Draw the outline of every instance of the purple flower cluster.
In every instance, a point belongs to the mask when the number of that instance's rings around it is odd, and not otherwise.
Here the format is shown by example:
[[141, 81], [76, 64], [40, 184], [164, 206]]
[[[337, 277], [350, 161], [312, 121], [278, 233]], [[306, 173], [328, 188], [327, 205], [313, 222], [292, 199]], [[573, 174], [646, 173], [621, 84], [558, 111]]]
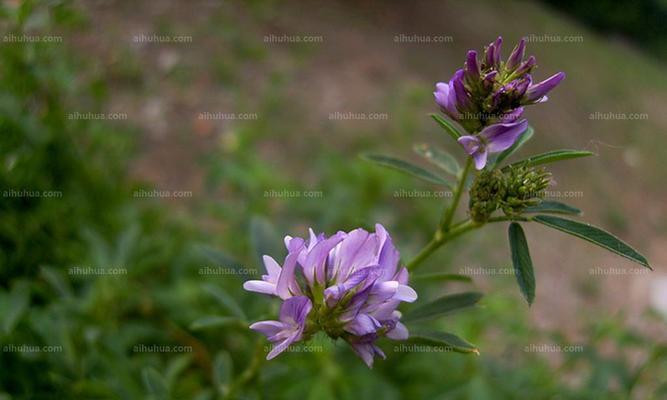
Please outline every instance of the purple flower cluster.
[[472, 50], [468, 52], [464, 68], [457, 70], [448, 83], [440, 82], [436, 84], [435, 99], [441, 110], [452, 119], [460, 124], [470, 135], [460, 137], [458, 141], [473, 158], [477, 169], [483, 169], [487, 161], [488, 154], [502, 151], [510, 147], [527, 127], [527, 120], [521, 119], [525, 105], [540, 103], [547, 101], [547, 93], [557, 86], [566, 76], [562, 71], [538, 83], [533, 83], [531, 73], [536, 65], [536, 58], [531, 56], [524, 60], [525, 50], [525, 39], [521, 39], [504, 63], [501, 59], [502, 37], [495, 41], [489, 44], [485, 49], [483, 60], [479, 63], [476, 51]]
[[296, 342], [309, 339], [315, 332], [322, 331], [334, 339], [341, 338], [348, 342], [356, 353], [370, 368], [376, 355], [385, 357], [383, 352], [376, 344], [377, 339], [384, 337], [396, 340], [408, 339], [408, 331], [400, 321], [401, 313], [396, 309], [401, 301], [412, 302], [417, 299], [417, 293], [408, 285], [408, 270], [399, 267], [399, 253], [394, 246], [391, 238], [382, 225], [376, 224], [376, 233], [370, 233], [360, 228], [346, 233], [341, 231], [328, 238], [322, 234], [316, 235], [311, 229], [309, 241], [296, 237], [285, 236], [285, 243], [288, 253], [281, 267], [271, 256], [263, 256], [267, 274], [260, 279], [244, 282], [244, 289], [283, 298], [278, 321], [259, 321], [249, 327], [264, 334], [275, 345], [266, 358], [271, 360]]

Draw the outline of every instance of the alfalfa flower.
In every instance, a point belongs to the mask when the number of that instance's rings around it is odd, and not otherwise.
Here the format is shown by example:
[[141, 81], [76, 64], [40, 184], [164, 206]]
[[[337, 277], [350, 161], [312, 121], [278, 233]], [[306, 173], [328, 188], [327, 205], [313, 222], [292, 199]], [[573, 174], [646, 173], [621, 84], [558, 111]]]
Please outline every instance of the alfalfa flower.
[[244, 286], [246, 290], [277, 296], [284, 300], [278, 321], [263, 321], [252, 324], [251, 328], [264, 334], [276, 345], [266, 358], [271, 359], [284, 351], [293, 343], [309, 339], [315, 332], [322, 331], [332, 338], [345, 340], [370, 368], [376, 355], [385, 358], [382, 351], [375, 342], [382, 337], [398, 340], [408, 339], [408, 329], [400, 322], [401, 314], [397, 309], [401, 301], [411, 302], [417, 300], [417, 294], [408, 284], [408, 271], [404, 268], [399, 268], [399, 254], [383, 225], [377, 224], [375, 233], [370, 233], [360, 228], [346, 233], [341, 231], [328, 238], [322, 234], [316, 235], [311, 229], [309, 240], [286, 236], [285, 241], [288, 253], [282, 266], [269, 256], [264, 257], [267, 273], [262, 279], [245, 282]]
[[[460, 138], [459, 142], [474, 159], [476, 168], [481, 170], [485, 166], [488, 153], [501, 151], [511, 146], [525, 129], [527, 122], [522, 118], [524, 106], [543, 102], [547, 100], [547, 93], [556, 87], [566, 76], [562, 71], [538, 83], [533, 83], [531, 72], [536, 66], [536, 58], [531, 56], [524, 60], [526, 43], [523, 38], [512, 51], [506, 62], [501, 61], [502, 37], [498, 38], [486, 47], [480, 63], [475, 50], [469, 50], [463, 68], [456, 71], [448, 83], [440, 82], [436, 84], [435, 99], [442, 112], [458, 123], [470, 134]], [[517, 132], [518, 127], [525, 128]]]

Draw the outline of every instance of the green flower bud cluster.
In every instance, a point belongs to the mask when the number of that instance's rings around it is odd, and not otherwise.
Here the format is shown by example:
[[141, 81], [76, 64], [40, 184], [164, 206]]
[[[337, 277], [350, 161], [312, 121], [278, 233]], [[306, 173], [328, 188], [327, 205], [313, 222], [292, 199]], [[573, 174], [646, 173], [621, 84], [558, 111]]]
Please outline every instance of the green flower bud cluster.
[[470, 190], [469, 210], [472, 220], [476, 222], [486, 222], [491, 214], [497, 209], [505, 197], [506, 193], [506, 183], [505, 177], [501, 171], [497, 170], [482, 170], [477, 175]]
[[486, 222], [495, 210], [500, 209], [508, 216], [517, 216], [527, 207], [539, 204], [544, 195], [544, 190], [550, 185], [551, 175], [542, 168], [512, 167], [504, 172], [498, 169], [489, 171], [485, 170], [479, 172], [476, 177], [470, 190], [469, 211], [473, 221], [481, 223]]
[[505, 176], [506, 180], [506, 192], [505, 197], [500, 205], [504, 213], [508, 216], [512, 216], [520, 214], [524, 208], [539, 204], [544, 196], [545, 189], [550, 185], [551, 179], [551, 174], [547, 172], [542, 168], [535, 168], [518, 167], [509, 169]]

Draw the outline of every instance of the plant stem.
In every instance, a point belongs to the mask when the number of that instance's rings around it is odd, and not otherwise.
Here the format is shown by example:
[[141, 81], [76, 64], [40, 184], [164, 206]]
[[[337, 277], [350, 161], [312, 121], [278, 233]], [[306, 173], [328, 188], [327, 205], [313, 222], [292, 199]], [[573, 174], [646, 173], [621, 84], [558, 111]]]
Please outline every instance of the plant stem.
[[461, 175], [458, 182], [457, 188], [455, 189], [454, 196], [453, 200], [450, 206], [446, 209], [440, 224], [438, 228], [439, 231], [444, 233], [449, 231], [451, 223], [463, 192], [465, 188], [466, 180], [472, 164], [472, 158], [468, 156], [465, 166]]
[[480, 227], [484, 224], [477, 223], [471, 220], [467, 220], [458, 224], [452, 229], [444, 233], [440, 231], [437, 231], [434, 237], [420, 252], [414, 259], [407, 264], [406, 268], [411, 271], [413, 271], [427, 258], [436, 250], [444, 244], [461, 235], [469, 231]]
[[464, 168], [459, 178], [452, 202], [445, 210], [442, 218], [433, 238], [419, 253], [414, 259], [407, 264], [408, 270], [413, 270], [434, 252], [438, 248], [448, 241], [472, 228], [469, 226], [472, 221], [467, 220], [452, 226], [452, 221], [461, 198], [462, 194], [465, 189], [465, 185], [472, 163], [472, 158], [468, 157]]

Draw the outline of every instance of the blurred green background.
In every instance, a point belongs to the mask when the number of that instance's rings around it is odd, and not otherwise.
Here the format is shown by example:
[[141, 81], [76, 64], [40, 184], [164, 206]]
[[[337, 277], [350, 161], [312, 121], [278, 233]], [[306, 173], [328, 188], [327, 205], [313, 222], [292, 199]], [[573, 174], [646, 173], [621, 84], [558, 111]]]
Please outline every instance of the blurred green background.
[[[501, 2], [299, 1], [13, 1], [0, 5], [0, 321], [0, 399], [264, 398], [269, 399], [656, 399], [667, 398], [666, 324], [667, 199], [667, 112], [663, 26], [642, 22], [666, 13], [665, 1], [590, 2], [589, 8], [520, 1]], [[310, 350], [287, 352], [253, 373], [269, 342], [246, 327], [250, 322], [275, 316], [279, 302], [241, 290], [242, 282], [262, 273], [261, 253], [283, 258], [282, 235], [305, 235], [308, 227], [328, 233], [384, 223], [407, 261], [428, 241], [445, 200], [437, 195], [404, 197], [406, 190], [432, 193], [441, 189], [365, 163], [356, 156], [363, 151], [382, 151], [419, 162], [410, 147], [417, 142], [435, 143], [463, 156], [430, 118], [433, 85], [461, 66], [467, 48], [479, 49], [500, 34], [506, 39], [505, 53], [523, 35], [538, 60], [537, 79], [565, 70], [567, 78], [546, 104], [526, 111], [537, 135], [521, 154], [560, 148], [592, 149], [598, 156], [555, 165], [553, 196], [585, 210], [587, 220], [609, 229], [642, 250], [656, 270], [648, 274], [613, 254], [540, 227], [527, 227], [537, 275], [537, 297], [531, 309], [526, 306], [511, 275], [497, 272], [510, 266], [504, 226], [489, 226], [436, 253], [420, 272], [470, 272], [475, 283], [415, 281], [421, 299], [472, 289], [486, 293], [480, 306], [438, 321], [436, 327], [460, 335], [480, 347], [481, 355], [400, 351], [391, 341], [380, 344], [389, 357], [370, 370], [346, 346], [317, 337]]]

